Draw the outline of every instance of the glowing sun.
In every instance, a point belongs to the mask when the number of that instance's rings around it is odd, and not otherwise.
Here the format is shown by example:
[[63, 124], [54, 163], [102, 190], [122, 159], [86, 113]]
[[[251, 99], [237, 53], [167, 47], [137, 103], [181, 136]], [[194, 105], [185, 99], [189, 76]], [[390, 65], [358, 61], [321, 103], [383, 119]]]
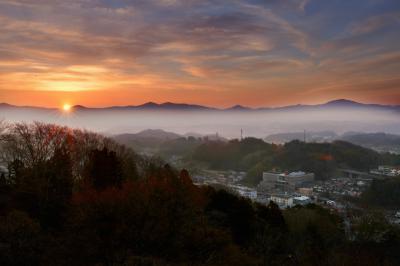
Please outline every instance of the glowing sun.
[[71, 110], [72, 106], [69, 104], [65, 103], [62, 108], [64, 110], [62, 111], [69, 112]]

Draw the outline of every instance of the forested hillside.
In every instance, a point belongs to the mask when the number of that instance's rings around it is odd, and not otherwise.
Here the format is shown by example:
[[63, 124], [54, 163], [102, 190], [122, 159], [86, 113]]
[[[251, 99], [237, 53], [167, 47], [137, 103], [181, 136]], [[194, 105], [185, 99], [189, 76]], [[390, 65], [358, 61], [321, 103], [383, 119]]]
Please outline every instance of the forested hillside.
[[222, 142], [211, 142], [203, 144], [196, 149], [193, 154], [193, 159], [201, 162], [205, 162], [209, 164], [210, 168], [228, 170], [239, 170], [248, 172], [248, 177], [247, 182], [254, 185], [260, 181], [263, 171], [268, 171], [275, 168], [284, 171], [296, 171], [301, 170], [315, 173], [317, 179], [325, 179], [329, 177], [339, 168], [348, 168], [363, 171], [367, 171], [381, 164], [388, 164], [395, 165], [400, 164], [400, 156], [389, 154], [381, 154], [372, 150], [342, 141], [336, 141], [332, 143], [306, 143], [298, 141], [292, 141], [283, 145], [276, 145], [267, 143], [259, 139], [251, 138], [247, 138], [241, 141], [235, 140], [226, 143]]
[[[341, 220], [337, 214], [313, 205], [289, 209], [283, 212], [273, 202], [266, 206], [259, 205], [221, 190], [193, 185], [189, 173], [185, 170], [178, 171], [160, 161], [144, 158], [104, 137], [92, 133], [46, 124], [37, 123], [8, 125], [1, 135], [1, 150], [2, 160], [10, 171], [1, 175], [0, 192], [0, 265], [7, 265], [394, 265], [400, 263], [397, 251], [400, 247], [400, 235], [398, 229], [380, 220], [374, 234], [379, 234], [379, 240], [369, 233], [362, 219], [355, 229], [355, 239], [351, 241], [346, 238]], [[241, 152], [252, 153], [258, 149], [259, 141], [249, 139]], [[281, 152], [278, 147], [265, 145], [266, 152]], [[241, 145], [234, 142], [230, 146]], [[302, 145], [297, 142], [290, 145]]]

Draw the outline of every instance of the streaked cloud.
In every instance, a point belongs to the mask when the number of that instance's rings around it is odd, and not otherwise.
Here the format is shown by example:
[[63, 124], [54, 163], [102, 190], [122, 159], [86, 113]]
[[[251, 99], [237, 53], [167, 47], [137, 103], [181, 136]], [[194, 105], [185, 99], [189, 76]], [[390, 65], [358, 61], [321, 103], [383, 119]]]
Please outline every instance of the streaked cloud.
[[364, 34], [373, 33], [373, 32], [381, 29], [385, 29], [387, 27], [396, 27], [396, 28], [400, 27], [400, 12], [396, 12], [392, 13], [388, 13], [379, 15], [372, 16], [360, 22], [357, 22], [352, 25], [351, 26], [351, 32], [355, 34]]
[[[0, 87], [4, 101], [15, 99], [11, 94], [17, 91], [63, 91], [67, 92], [92, 91], [106, 91], [132, 97], [115, 97], [110, 99], [110, 105], [136, 103], [147, 101], [152, 92], [163, 97], [160, 101], [188, 101], [182, 94], [193, 95], [191, 102], [228, 106], [237, 103], [248, 105], [281, 104], [313, 101], [307, 97], [315, 93], [314, 99], [332, 98], [352, 97], [356, 99], [364, 87], [366, 95], [373, 95], [368, 80], [394, 80], [399, 74], [398, 48], [400, 43], [398, 32], [400, 5], [396, 0], [346, 2], [337, 0], [327, 2], [307, 0], [126, 0], [73, 0], [69, 1], [47, 0], [2, 0], [0, 4]], [[83, 98], [81, 104], [103, 104], [107, 99], [96, 100]], [[389, 91], [396, 94], [394, 85], [388, 85]], [[209, 97], [221, 97], [210, 102]], [[202, 92], [197, 94], [189, 93], [197, 90]], [[377, 90], [382, 90], [382, 86], [376, 86]]]

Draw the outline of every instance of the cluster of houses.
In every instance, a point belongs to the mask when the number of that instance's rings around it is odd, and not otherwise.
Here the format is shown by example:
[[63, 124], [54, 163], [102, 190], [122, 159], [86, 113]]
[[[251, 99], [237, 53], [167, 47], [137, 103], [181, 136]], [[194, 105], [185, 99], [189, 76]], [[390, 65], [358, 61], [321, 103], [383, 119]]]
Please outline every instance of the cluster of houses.
[[324, 181], [323, 183], [317, 184], [313, 187], [313, 191], [318, 194], [327, 196], [335, 198], [343, 196], [359, 197], [364, 190], [368, 187], [372, 180], [373, 179], [359, 178], [353, 178], [343, 177], [341, 178], [333, 178], [329, 180]]
[[368, 173], [363, 173], [345, 169], [340, 172], [343, 177], [334, 178], [324, 181], [316, 181], [314, 174], [301, 171], [291, 172], [281, 172], [273, 171], [263, 172], [262, 179], [256, 188], [252, 188], [241, 185], [240, 183], [246, 176], [246, 172], [228, 171], [217, 171], [205, 170], [199, 175], [194, 175], [194, 182], [198, 184], [206, 184], [211, 185], [216, 184], [223, 185], [240, 195], [262, 204], [267, 204], [272, 201], [279, 205], [282, 209], [298, 205], [306, 205], [310, 203], [315, 203], [325, 199], [325, 204], [335, 205], [333, 200], [339, 199], [343, 196], [359, 197], [363, 191], [367, 188], [375, 175], [393, 177], [400, 176], [400, 168], [381, 166], [379, 168]]
[[369, 172], [372, 174], [382, 176], [393, 177], [400, 176], [400, 167], [386, 166], [379, 166], [378, 169], [374, 169]]
[[280, 172], [273, 171], [269, 172], [264, 172], [262, 180], [257, 187], [257, 189], [259, 196], [257, 200], [262, 203], [266, 203], [272, 201], [282, 208], [286, 208], [298, 205], [306, 205], [312, 202], [312, 194], [313, 196], [312, 186], [314, 183], [315, 177], [313, 173], [308, 173], [300, 171], [287, 173], [288, 172]]
[[214, 184], [222, 185], [242, 196], [263, 204], [268, 204], [271, 200], [283, 208], [291, 207], [297, 205], [305, 205], [312, 202], [311, 198], [313, 194], [312, 187], [314, 180], [314, 173], [296, 172], [287, 173], [277, 172], [264, 172], [262, 181], [260, 183], [256, 188], [251, 188], [240, 184], [241, 180], [246, 177], [246, 172], [228, 171], [219, 171], [205, 170], [198, 174], [193, 176], [193, 180], [195, 184], [204, 185], [216, 185]]
[[230, 170], [232, 171], [220, 171], [208, 170], [204, 170], [199, 173], [192, 176], [194, 184], [205, 184], [209, 185], [216, 184], [220, 184], [228, 186], [234, 184], [236, 184], [242, 180], [246, 177], [246, 172], [241, 171], [241, 172]]

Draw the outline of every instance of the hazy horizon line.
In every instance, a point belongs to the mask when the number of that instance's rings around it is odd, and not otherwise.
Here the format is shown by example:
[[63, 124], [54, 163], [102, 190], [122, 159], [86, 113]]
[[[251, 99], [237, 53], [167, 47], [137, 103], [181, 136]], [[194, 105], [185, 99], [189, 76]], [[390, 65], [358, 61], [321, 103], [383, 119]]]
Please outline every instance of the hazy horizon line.
[[[241, 108], [257, 110], [258, 109], [276, 109], [295, 106], [315, 106], [327, 104], [337, 102], [345, 102], [357, 104], [368, 105], [372, 105], [391, 106], [393, 107], [400, 106], [400, 103], [396, 104], [389, 104], [370, 102], [362, 102], [347, 98], [334, 98], [328, 101], [312, 104], [300, 103], [302, 102], [292, 104], [275, 106], [253, 106], [243, 105], [239, 103], [226, 107], [221, 107], [208, 105], [204, 105], [200, 103], [184, 102], [176, 102], [168, 101], [162, 102], [152, 101], [148, 101], [140, 104], [116, 105], [92, 106], [80, 104], [71, 104], [72, 109], [78, 107], [92, 109], [122, 108], [131, 107], [139, 107], [151, 104], [158, 106], [167, 105], [165, 104], [194, 106], [218, 110], [226, 110], [236, 108]], [[0, 102], [0, 105], [7, 105], [15, 107], [26, 108], [31, 108], [54, 109], [62, 109], [62, 105], [56, 107], [52, 106], [26, 105], [20, 105], [14, 104], [7, 102]], [[68, 101], [62, 104], [70, 104]]]

